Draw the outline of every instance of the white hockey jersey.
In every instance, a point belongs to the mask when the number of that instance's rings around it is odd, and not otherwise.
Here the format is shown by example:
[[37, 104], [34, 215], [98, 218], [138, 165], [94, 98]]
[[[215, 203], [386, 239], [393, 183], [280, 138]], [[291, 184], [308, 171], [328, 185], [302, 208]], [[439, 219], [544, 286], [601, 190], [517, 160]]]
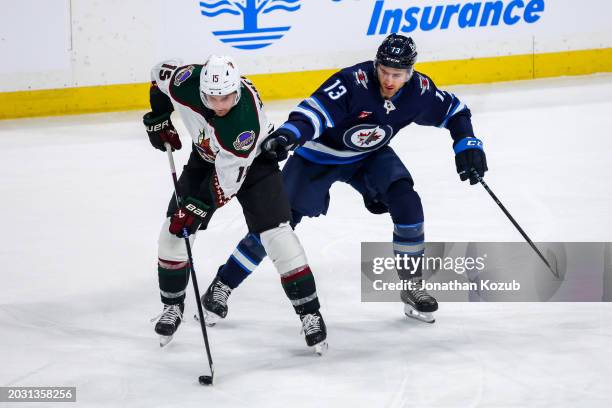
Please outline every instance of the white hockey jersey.
[[167, 60], [156, 65], [151, 72], [152, 82], [165, 94], [169, 97], [175, 110], [179, 113], [191, 137], [193, 144], [203, 159], [214, 164], [215, 172], [211, 180], [211, 190], [216, 206], [220, 207], [232, 198], [239, 190], [251, 164], [260, 151], [260, 146], [264, 139], [272, 131], [273, 126], [268, 120], [263, 109], [263, 105], [253, 84], [244, 77], [241, 82], [241, 96], [237, 105], [224, 117], [216, 117], [213, 112], [205, 107], [200, 96], [200, 73], [203, 66], [197, 64], [185, 65], [179, 60]]

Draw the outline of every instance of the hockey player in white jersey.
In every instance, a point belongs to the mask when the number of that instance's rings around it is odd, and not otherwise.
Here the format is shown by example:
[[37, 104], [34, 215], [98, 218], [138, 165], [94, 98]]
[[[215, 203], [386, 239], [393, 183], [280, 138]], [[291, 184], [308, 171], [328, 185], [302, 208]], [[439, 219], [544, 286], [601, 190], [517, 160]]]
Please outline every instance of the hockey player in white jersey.
[[[155, 327], [162, 346], [172, 339], [183, 318], [185, 293], [189, 277], [189, 263], [182, 232], [186, 228], [192, 242], [198, 230], [205, 230], [215, 211], [236, 196], [242, 207], [249, 232], [257, 234], [280, 275], [285, 292], [302, 322], [308, 346], [313, 346], [320, 354], [326, 347], [326, 328], [320, 312], [314, 277], [310, 269], [300, 242], [289, 224], [291, 217], [290, 206], [283, 188], [282, 177], [277, 163], [260, 155], [262, 142], [273, 129], [265, 114], [262, 103], [252, 83], [241, 76], [232, 58], [212, 55], [204, 64], [183, 65], [179, 60], [168, 60], [152, 68], [152, 84], [150, 90], [151, 111], [143, 119], [151, 144], [156, 148], [165, 151], [165, 143], [174, 149], [181, 149], [181, 141], [171, 121], [172, 111], [178, 111], [192, 139], [192, 153], [178, 181], [180, 194], [183, 198], [182, 207], [178, 209], [174, 199], [170, 201], [158, 240], [158, 277], [163, 310]], [[229, 289], [220, 282], [214, 282], [213, 286], [217, 287], [217, 298], [229, 295]], [[210, 239], [209, 249], [215, 250]]]

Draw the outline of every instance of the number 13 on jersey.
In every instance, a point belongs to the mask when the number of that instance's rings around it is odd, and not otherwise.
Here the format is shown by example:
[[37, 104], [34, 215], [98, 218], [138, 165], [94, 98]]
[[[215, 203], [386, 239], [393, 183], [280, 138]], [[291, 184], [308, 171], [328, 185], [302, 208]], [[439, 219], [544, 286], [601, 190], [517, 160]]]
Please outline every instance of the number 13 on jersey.
[[345, 94], [346, 94], [347, 90], [345, 86], [341, 84], [341, 83], [340, 79], [337, 79], [333, 84], [326, 88], [324, 88], [324, 92], [326, 92], [331, 99], [336, 100], [338, 99]]

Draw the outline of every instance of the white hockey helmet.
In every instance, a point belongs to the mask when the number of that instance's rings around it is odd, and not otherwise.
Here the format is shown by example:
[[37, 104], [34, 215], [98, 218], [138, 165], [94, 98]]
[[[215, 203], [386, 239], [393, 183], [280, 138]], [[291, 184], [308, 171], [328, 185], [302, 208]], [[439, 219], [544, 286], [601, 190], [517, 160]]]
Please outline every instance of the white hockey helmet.
[[234, 102], [234, 107], [238, 102], [240, 98], [241, 79], [239, 71], [232, 58], [228, 56], [221, 56], [211, 55], [204, 64], [200, 76], [200, 88], [201, 98], [205, 106], [210, 108], [206, 96], [221, 96], [230, 94], [236, 91], [236, 98]]

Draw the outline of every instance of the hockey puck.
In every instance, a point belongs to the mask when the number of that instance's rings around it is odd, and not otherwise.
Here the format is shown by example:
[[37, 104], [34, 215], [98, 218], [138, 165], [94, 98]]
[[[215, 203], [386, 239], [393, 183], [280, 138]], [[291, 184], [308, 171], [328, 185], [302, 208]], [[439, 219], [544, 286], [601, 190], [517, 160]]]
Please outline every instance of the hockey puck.
[[213, 380], [212, 376], [202, 375], [203, 376], [199, 376], [199, 383], [202, 385], [211, 385], [213, 384]]

